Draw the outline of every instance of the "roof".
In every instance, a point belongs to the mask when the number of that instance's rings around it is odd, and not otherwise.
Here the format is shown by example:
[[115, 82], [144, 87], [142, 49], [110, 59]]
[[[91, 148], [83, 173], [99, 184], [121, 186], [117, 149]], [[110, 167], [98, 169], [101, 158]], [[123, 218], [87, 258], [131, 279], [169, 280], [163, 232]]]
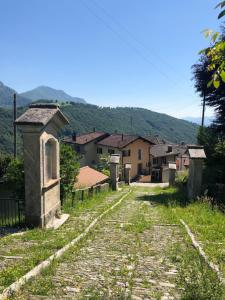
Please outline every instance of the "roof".
[[30, 105], [28, 110], [18, 118], [16, 119], [15, 123], [19, 125], [41, 125], [45, 126], [55, 115], [58, 115], [66, 125], [67, 124], [69, 123], [67, 119], [60, 110], [58, 105], [54, 104], [33, 104], [31, 105]]
[[71, 137], [67, 137], [63, 139], [64, 142], [76, 144], [83, 145], [93, 141], [97, 140], [101, 138], [103, 138], [110, 135], [104, 132], [94, 132], [96, 131], [82, 134], [76, 134], [76, 140], [72, 140], [74, 139]]
[[188, 152], [190, 156], [190, 158], [195, 159], [202, 158], [206, 158], [206, 156], [205, 152], [203, 148], [190, 148], [189, 147]]
[[[185, 146], [170, 144], [156, 144], [158, 145], [153, 145], [150, 150], [151, 155], [155, 157], [162, 157], [172, 155], [178, 155], [182, 154], [186, 151], [187, 147]], [[172, 147], [172, 151], [168, 152], [168, 148], [171, 147]]]
[[101, 183], [105, 182], [109, 177], [98, 171], [88, 166], [86, 166], [81, 168], [78, 176], [77, 177], [77, 181], [74, 185], [75, 188], [80, 188], [91, 187]]
[[151, 143], [156, 145], [161, 144], [169, 144], [170, 142], [162, 138], [161, 138], [157, 135], [153, 136], [146, 136], [145, 138], [151, 142]]
[[121, 149], [125, 147], [131, 143], [139, 139], [141, 139], [150, 144], [153, 144], [150, 141], [140, 136], [134, 135], [117, 134], [113, 134], [105, 138], [97, 143], [99, 145], [106, 146], [114, 148], [119, 148]]

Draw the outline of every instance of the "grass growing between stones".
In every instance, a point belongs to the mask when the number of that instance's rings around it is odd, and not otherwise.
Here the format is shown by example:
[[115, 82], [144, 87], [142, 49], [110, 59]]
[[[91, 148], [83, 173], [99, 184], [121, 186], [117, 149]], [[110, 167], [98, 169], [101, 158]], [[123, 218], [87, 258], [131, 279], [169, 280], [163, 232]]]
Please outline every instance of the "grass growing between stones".
[[142, 197], [142, 200], [149, 201], [154, 205], [156, 205], [159, 212], [160, 212], [161, 218], [164, 223], [175, 224], [180, 224], [180, 219], [184, 220], [191, 230], [211, 261], [219, 265], [220, 269], [225, 277], [225, 215], [217, 209], [212, 210], [208, 204], [197, 201], [191, 203], [187, 203], [184, 192], [177, 188], [167, 188], [165, 189], [157, 188], [152, 190], [152, 195], [147, 195]]
[[91, 222], [91, 221], [118, 200], [125, 191], [119, 193], [111, 192], [98, 194], [93, 198], [77, 202], [75, 206], [71, 207], [68, 203], [65, 206], [65, 211], [70, 214], [69, 220], [61, 227], [57, 230], [48, 229], [48, 230], [35, 229], [27, 231], [24, 235], [18, 236], [7, 236], [0, 239], [0, 255], [5, 256], [18, 256], [18, 259], [12, 259], [0, 258], [0, 293], [5, 288], [18, 279], [33, 268], [39, 263], [47, 258], [65, 245], [81, 233]]

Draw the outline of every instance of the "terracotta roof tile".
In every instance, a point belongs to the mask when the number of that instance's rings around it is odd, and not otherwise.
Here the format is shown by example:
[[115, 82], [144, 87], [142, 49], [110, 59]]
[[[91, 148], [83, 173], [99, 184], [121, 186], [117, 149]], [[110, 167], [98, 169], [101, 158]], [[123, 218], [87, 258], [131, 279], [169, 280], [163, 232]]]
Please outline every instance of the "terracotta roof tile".
[[140, 136], [134, 135], [117, 134], [113, 134], [109, 136], [98, 142], [97, 144], [100, 145], [116, 148], [120, 148], [121, 149], [138, 139], [140, 139], [144, 140], [150, 144], [152, 144], [150, 141]]
[[78, 176], [77, 177], [77, 181], [74, 185], [75, 188], [80, 188], [91, 187], [101, 183], [105, 182], [109, 177], [98, 171], [88, 166], [86, 166], [81, 168], [80, 167], [80, 172]]
[[86, 144], [92, 141], [97, 140], [104, 137], [108, 136], [108, 134], [104, 132], [89, 132], [91, 133], [77, 134], [76, 136], [76, 140], [73, 140], [72, 137], [67, 137], [62, 140], [65, 142], [77, 144], [81, 144], [80, 145]]

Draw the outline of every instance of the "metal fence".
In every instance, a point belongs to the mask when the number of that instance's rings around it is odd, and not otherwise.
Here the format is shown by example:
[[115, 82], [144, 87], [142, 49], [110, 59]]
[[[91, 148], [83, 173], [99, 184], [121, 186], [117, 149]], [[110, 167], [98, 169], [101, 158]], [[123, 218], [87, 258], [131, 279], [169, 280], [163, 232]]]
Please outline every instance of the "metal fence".
[[7, 197], [5, 197], [1, 198], [0, 196], [0, 227], [14, 227], [21, 226], [23, 225], [25, 220], [24, 213], [24, 199], [19, 199], [12, 197], [5, 198]]

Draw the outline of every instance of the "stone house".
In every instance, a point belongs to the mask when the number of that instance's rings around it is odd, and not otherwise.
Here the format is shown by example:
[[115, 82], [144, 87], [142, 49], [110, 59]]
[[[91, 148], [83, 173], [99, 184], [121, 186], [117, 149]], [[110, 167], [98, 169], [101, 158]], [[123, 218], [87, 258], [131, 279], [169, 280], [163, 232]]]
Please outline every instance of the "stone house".
[[184, 158], [183, 157], [183, 156], [187, 148], [186, 145], [180, 145], [174, 144], [170, 143], [172, 144], [158, 144], [151, 147], [151, 158], [150, 160], [151, 164], [151, 168], [152, 180], [155, 181], [160, 181], [164, 182], [167, 181], [167, 171], [169, 162], [177, 162], [180, 158], [183, 163]]

